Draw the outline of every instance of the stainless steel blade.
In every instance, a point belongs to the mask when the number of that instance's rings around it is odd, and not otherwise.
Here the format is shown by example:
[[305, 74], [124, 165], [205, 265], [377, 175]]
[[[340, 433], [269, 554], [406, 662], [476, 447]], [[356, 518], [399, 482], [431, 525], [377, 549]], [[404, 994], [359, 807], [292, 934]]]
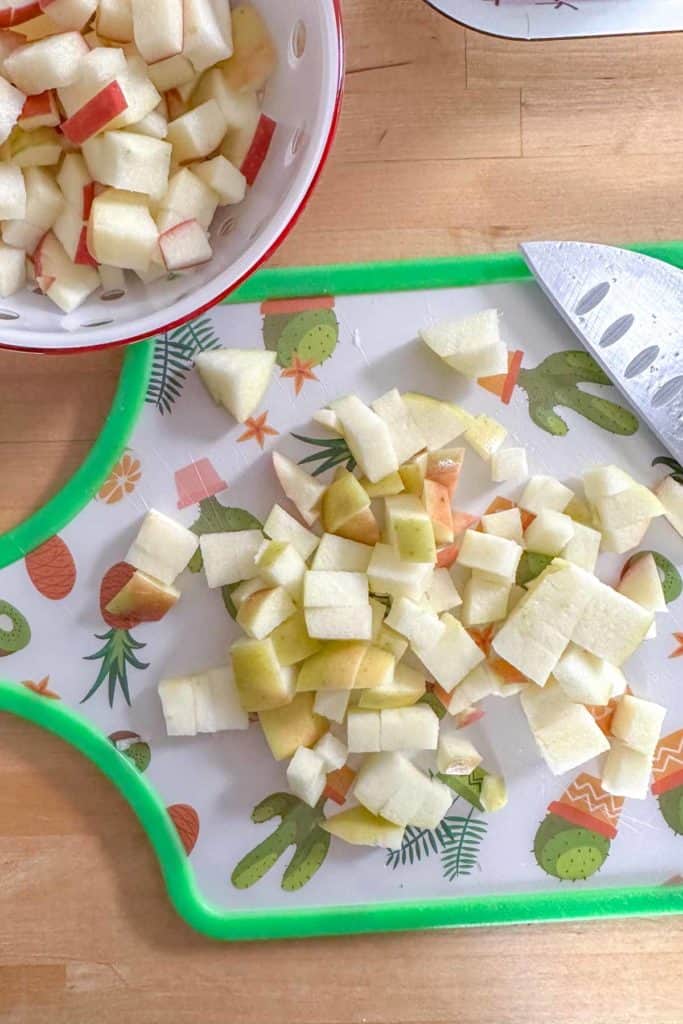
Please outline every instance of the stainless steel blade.
[[659, 260], [618, 248], [590, 243], [568, 242], [535, 242], [521, 245], [521, 250], [528, 265], [545, 294], [599, 364], [667, 449], [679, 462], [683, 460], [683, 272]]

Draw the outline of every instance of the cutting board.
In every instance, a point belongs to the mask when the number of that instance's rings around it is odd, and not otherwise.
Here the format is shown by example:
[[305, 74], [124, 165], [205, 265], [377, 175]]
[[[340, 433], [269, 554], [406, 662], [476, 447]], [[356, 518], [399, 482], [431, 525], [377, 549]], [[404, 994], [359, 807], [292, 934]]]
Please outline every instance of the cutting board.
[[[219, 938], [261, 938], [631, 913], [675, 912], [683, 909], [679, 876], [683, 858], [683, 598], [679, 597], [683, 542], [663, 520], [653, 524], [645, 543], [667, 569], [668, 613], [658, 616], [657, 633], [626, 666], [634, 691], [669, 707], [650, 794], [644, 801], [614, 799], [600, 789], [597, 763], [559, 778], [551, 776], [537, 755], [517, 699], [487, 698], [482, 719], [466, 728], [490, 768], [505, 775], [511, 795], [506, 809], [488, 816], [479, 805], [476, 778], [457, 799], [437, 830], [408, 829], [402, 849], [392, 853], [327, 841], [315, 812], [285, 793], [284, 765], [273, 762], [257, 724], [243, 732], [188, 738], [167, 738], [157, 692], [159, 679], [225, 663], [228, 644], [237, 634], [226, 593], [207, 590], [201, 570], [183, 573], [181, 602], [161, 623], [117, 619], [102, 610], [130, 571], [122, 559], [148, 507], [168, 513], [198, 531], [244, 528], [263, 521], [278, 495], [269, 455], [276, 448], [299, 460], [324, 449], [331, 437], [310, 415], [334, 397], [353, 390], [367, 401], [394, 386], [461, 402], [471, 412], [491, 414], [509, 429], [508, 443], [526, 446], [532, 472], [549, 472], [573, 483], [588, 463], [617, 462], [648, 484], [663, 476], [658, 444], [598, 372], [554, 313], [515, 255], [454, 260], [260, 272], [234, 297], [192, 323], [129, 350], [113, 409], [92, 454], [62, 494], [0, 542], [0, 651], [3, 655], [0, 708], [36, 722], [72, 743], [104, 771], [132, 804], [157, 851], [172, 902], [193, 927]], [[501, 310], [503, 335], [511, 354], [509, 374], [469, 384], [445, 369], [416, 339], [421, 325], [494, 306]], [[241, 427], [210, 401], [193, 368], [194, 354], [224, 344], [275, 350], [277, 372], [258, 412]], [[515, 500], [519, 487], [491, 484], [488, 465], [468, 450], [457, 506], [478, 515], [498, 493]], [[601, 577], [615, 583], [625, 559], [603, 555]], [[680, 264], [683, 250], [674, 244], [654, 251]]]

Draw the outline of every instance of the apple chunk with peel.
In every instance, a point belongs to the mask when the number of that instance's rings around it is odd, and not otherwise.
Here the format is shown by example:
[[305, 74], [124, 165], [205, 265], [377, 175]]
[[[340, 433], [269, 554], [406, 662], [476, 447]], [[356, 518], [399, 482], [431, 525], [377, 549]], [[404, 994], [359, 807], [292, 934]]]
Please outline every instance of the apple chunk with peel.
[[293, 669], [280, 666], [275, 655], [274, 647], [269, 637], [261, 640], [249, 639], [241, 639], [232, 644], [230, 652], [235, 680], [242, 708], [248, 712], [259, 712], [285, 706], [291, 702], [295, 694], [295, 682]]
[[443, 635], [437, 643], [429, 647], [414, 645], [414, 651], [427, 670], [445, 691], [449, 692], [477, 666], [484, 660], [484, 655], [466, 631], [462, 624], [450, 614], [446, 613], [440, 618], [445, 628]]
[[94, 195], [94, 183], [81, 154], [75, 153], [66, 153], [56, 179], [56, 180], [67, 204], [77, 210], [83, 221], [89, 219]]
[[398, 470], [399, 463], [392, 442], [390, 431], [385, 421], [355, 395], [351, 395], [333, 402], [329, 405], [339, 418], [348, 445], [363, 474], [373, 483]]
[[195, 364], [208, 391], [216, 402], [224, 406], [238, 422], [243, 423], [255, 411], [262, 399], [270, 382], [276, 357], [276, 352], [247, 349], [219, 349], [199, 354], [195, 359]]
[[394, 388], [371, 403], [372, 409], [386, 424], [398, 462], [401, 464], [426, 447], [426, 440], [414, 420], [407, 405], [403, 400], [398, 390]]
[[99, 276], [93, 267], [75, 265], [53, 233], [49, 231], [43, 237], [33, 256], [34, 267], [38, 284], [55, 304], [66, 313], [71, 312], [83, 303], [86, 299], [99, 285]]
[[253, 185], [268, 154], [277, 126], [276, 122], [258, 109], [258, 104], [255, 104], [249, 116], [239, 128], [229, 129], [221, 146], [221, 155], [240, 170], [249, 186]]
[[304, 560], [308, 560], [318, 546], [320, 538], [302, 525], [282, 507], [276, 504], [271, 510], [264, 524], [264, 534], [274, 540], [291, 543]]
[[46, 90], [45, 92], [32, 96], [28, 96], [25, 101], [19, 119], [19, 126], [26, 131], [31, 131], [39, 127], [55, 127], [60, 124], [60, 114], [54, 90]]
[[297, 664], [312, 656], [320, 650], [322, 643], [308, 635], [303, 611], [297, 611], [273, 630], [271, 637], [279, 663], [285, 667]]
[[9, 150], [9, 158], [12, 163], [21, 167], [52, 166], [57, 164], [63, 155], [62, 138], [53, 128], [40, 128], [30, 132], [23, 131], [19, 126], [12, 133], [7, 143]]
[[89, 46], [79, 32], [67, 32], [45, 38], [18, 48], [4, 61], [4, 72], [16, 87], [29, 96], [46, 90], [70, 85], [78, 78], [80, 71], [80, 62], [89, 52]]
[[127, 100], [118, 82], [114, 80], [108, 84], [93, 96], [81, 107], [72, 114], [61, 126], [62, 133], [73, 145], [80, 145], [103, 130], [118, 116], [127, 109]]
[[262, 639], [269, 635], [296, 612], [296, 607], [287, 591], [282, 586], [257, 591], [242, 603], [235, 620], [249, 636], [255, 639]]
[[4, 143], [8, 138], [13, 128], [17, 123], [21, 115], [26, 99], [24, 94], [0, 76], [0, 143]]
[[18, 25], [36, 18], [40, 15], [41, 11], [39, 0], [8, 0], [7, 5], [0, 10], [0, 28], [7, 28]]
[[240, 5], [232, 9], [232, 33], [233, 55], [221, 63], [221, 71], [229, 85], [237, 91], [258, 92], [263, 88], [277, 65], [277, 51], [265, 21], [257, 9], [249, 5]]
[[167, 585], [172, 585], [179, 574], [184, 570], [197, 549], [199, 541], [198, 537], [179, 523], [162, 513], [152, 509], [146, 515], [125, 559], [130, 565]]
[[365, 758], [359, 769], [353, 792], [359, 803], [372, 813], [383, 817], [400, 826], [413, 825], [425, 828], [436, 828], [454, 800], [453, 792], [442, 783], [427, 777], [400, 752], [381, 752]]
[[257, 576], [259, 572], [255, 564], [255, 558], [264, 538], [260, 530], [244, 530], [239, 531], [204, 534], [198, 541], [201, 551], [208, 586], [212, 589]]
[[459, 776], [468, 775], [481, 763], [482, 757], [474, 745], [455, 728], [443, 726], [441, 730], [438, 743], [437, 766], [440, 773]]
[[294, 546], [287, 542], [264, 540], [255, 557], [256, 571], [273, 586], [283, 586], [299, 601], [306, 568], [305, 562]]
[[454, 538], [453, 519], [449, 490], [445, 485], [428, 478], [424, 480], [423, 491], [423, 500], [426, 512], [431, 521], [436, 544], [441, 545], [452, 543]]
[[522, 548], [514, 542], [505, 538], [468, 529], [464, 534], [458, 558], [459, 565], [484, 573], [489, 576], [513, 582], [522, 553]]
[[341, 839], [352, 845], [375, 847], [392, 850], [400, 849], [405, 831], [403, 826], [396, 825], [379, 816], [372, 813], [362, 806], [357, 806], [327, 818], [319, 826], [331, 835]]
[[404, 664], [395, 664], [393, 678], [379, 685], [361, 692], [358, 702], [360, 708], [381, 710], [387, 708], [398, 708], [411, 706], [417, 703], [425, 693], [426, 687], [424, 674]]
[[109, 189], [94, 198], [88, 223], [87, 242], [89, 251], [98, 263], [144, 272], [148, 269], [158, 241], [158, 232], [144, 196], [139, 193]]
[[97, 262], [92, 258], [87, 245], [87, 227], [83, 222], [78, 211], [68, 205], [64, 207], [54, 223], [53, 229], [56, 236], [73, 262], [80, 265], [95, 266]]
[[26, 262], [23, 250], [13, 248], [0, 242], [0, 297], [6, 298], [20, 290], [26, 284]]
[[353, 689], [361, 665], [367, 653], [369, 644], [358, 641], [334, 641], [324, 644], [321, 650], [306, 659], [299, 668], [297, 678], [297, 691], [303, 692], [324, 690], [345, 691]]
[[299, 747], [311, 747], [319, 741], [327, 731], [329, 722], [314, 712], [314, 693], [297, 693], [290, 703], [280, 708], [261, 711], [258, 717], [267, 743], [275, 760], [280, 761], [293, 756]]
[[183, 48], [183, 0], [132, 0], [132, 6], [134, 41], [138, 51], [147, 64], [151, 64], [180, 53]]
[[246, 194], [247, 183], [245, 176], [222, 155], [218, 155], [212, 159], [193, 165], [193, 171], [219, 196], [219, 205], [232, 205], [242, 202]]
[[186, 269], [208, 262], [212, 258], [213, 252], [207, 233], [195, 219], [184, 221], [163, 232], [159, 236], [159, 245], [166, 269], [170, 271]]
[[226, 132], [226, 124], [224, 116], [215, 100], [210, 100], [171, 121], [168, 126], [167, 140], [173, 147], [174, 160], [179, 164], [205, 157], [217, 148]]
[[488, 309], [456, 322], [443, 323], [420, 331], [420, 336], [424, 343], [450, 366], [457, 371], [470, 379], [500, 374], [508, 374], [508, 361], [507, 350], [500, 337], [498, 312], [494, 309]]
[[654, 557], [651, 553], [645, 553], [632, 561], [624, 573], [617, 589], [623, 595], [629, 598], [647, 610], [654, 612], [667, 612], [667, 606], [658, 569]]
[[[280, 453], [273, 452], [273, 467], [279, 482], [285, 494], [293, 503], [306, 522], [310, 525], [319, 517], [319, 507], [325, 490], [325, 486], [288, 458]], [[329, 566], [329, 568], [345, 568], [336, 566]]]
[[683, 486], [671, 476], [666, 476], [655, 489], [655, 493], [662, 505], [665, 517], [673, 528], [683, 537]]
[[175, 587], [164, 584], [137, 569], [131, 578], [106, 606], [106, 611], [113, 615], [122, 616], [142, 614], [145, 621], [159, 621], [177, 602], [181, 594]]
[[423, 394], [409, 392], [402, 395], [403, 400], [407, 407], [412, 418], [430, 450], [442, 449], [466, 431], [467, 423], [467, 413], [450, 403], [441, 401]]

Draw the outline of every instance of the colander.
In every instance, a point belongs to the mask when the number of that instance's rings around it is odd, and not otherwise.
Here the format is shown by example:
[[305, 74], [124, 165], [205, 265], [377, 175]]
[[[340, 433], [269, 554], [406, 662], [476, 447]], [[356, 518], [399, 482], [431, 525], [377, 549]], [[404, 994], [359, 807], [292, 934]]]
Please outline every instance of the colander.
[[194, 272], [163, 278], [147, 286], [129, 272], [125, 291], [96, 292], [74, 312], [65, 315], [39, 291], [24, 290], [0, 302], [0, 347], [43, 352], [66, 352], [100, 348], [137, 340], [172, 328], [196, 316], [231, 292], [277, 248], [295, 223], [311, 193], [330, 150], [340, 110], [343, 78], [343, 53], [340, 0], [257, 0], [256, 5], [263, 14], [278, 48], [279, 63], [266, 88], [262, 108], [277, 124], [267, 157], [245, 200], [237, 206], [219, 207], [210, 231], [214, 253], [212, 260]]

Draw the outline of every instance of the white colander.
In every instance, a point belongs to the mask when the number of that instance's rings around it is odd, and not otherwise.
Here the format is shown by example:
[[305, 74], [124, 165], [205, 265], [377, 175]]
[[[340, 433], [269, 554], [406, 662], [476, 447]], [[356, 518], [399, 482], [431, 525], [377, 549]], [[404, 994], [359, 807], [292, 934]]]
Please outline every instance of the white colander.
[[330, 149], [340, 109], [343, 71], [340, 0], [256, 0], [278, 47], [279, 63], [267, 86], [262, 107], [277, 125], [266, 160], [245, 200], [236, 207], [219, 207], [210, 232], [214, 253], [212, 261], [191, 273], [144, 285], [131, 273], [127, 273], [127, 291], [104, 293], [100, 289], [72, 314], [64, 315], [46, 296], [26, 289], [0, 302], [0, 347], [49, 352], [82, 350], [118, 344], [161, 332], [192, 318], [230, 292], [262, 263], [282, 241], [295, 222], [311, 192]]

